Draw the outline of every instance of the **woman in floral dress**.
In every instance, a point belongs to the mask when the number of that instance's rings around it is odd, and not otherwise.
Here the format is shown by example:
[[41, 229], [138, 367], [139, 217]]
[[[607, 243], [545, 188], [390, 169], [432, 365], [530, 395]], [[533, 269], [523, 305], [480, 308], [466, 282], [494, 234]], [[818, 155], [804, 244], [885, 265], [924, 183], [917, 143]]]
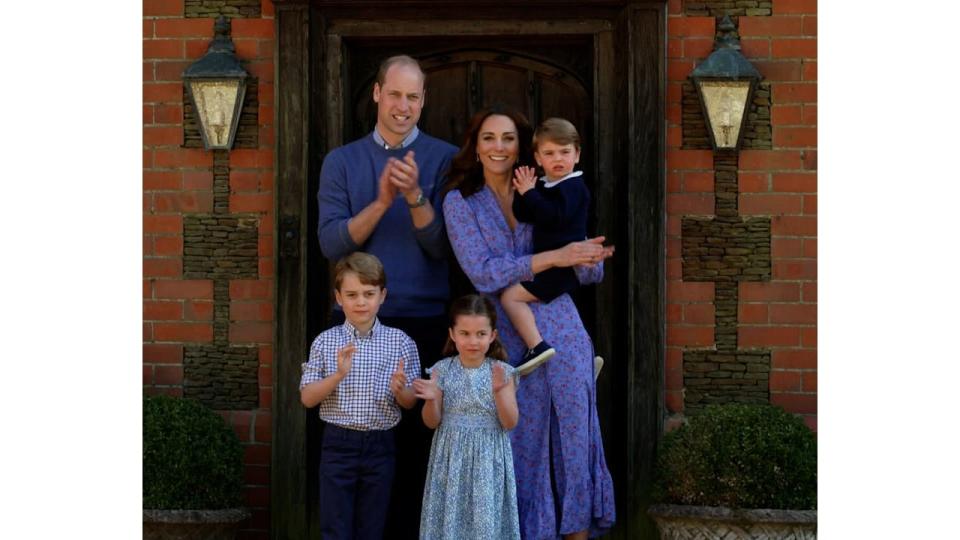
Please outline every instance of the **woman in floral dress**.
[[[530, 303], [541, 335], [558, 351], [550, 361], [523, 379], [517, 397], [521, 419], [511, 434], [516, 479], [521, 538], [528, 540], [585, 538], [605, 533], [615, 521], [613, 486], [605, 461], [596, 406], [592, 342], [569, 295], [565, 294], [549, 303]], [[602, 261], [612, 254], [612, 248], [602, 246], [603, 236], [573, 243], [556, 250], [532, 254], [532, 226], [516, 221], [511, 210], [514, 191], [511, 181], [515, 167], [529, 164], [532, 129], [521, 113], [503, 109], [487, 109], [474, 116], [463, 146], [453, 162], [443, 206], [448, 235], [460, 266], [478, 291], [494, 303], [500, 323], [497, 328], [511, 365], [518, 364], [526, 347], [500, 306], [499, 292], [512, 284], [532, 279], [534, 274], [552, 267], [574, 266], [582, 283], [593, 283], [602, 280]]]

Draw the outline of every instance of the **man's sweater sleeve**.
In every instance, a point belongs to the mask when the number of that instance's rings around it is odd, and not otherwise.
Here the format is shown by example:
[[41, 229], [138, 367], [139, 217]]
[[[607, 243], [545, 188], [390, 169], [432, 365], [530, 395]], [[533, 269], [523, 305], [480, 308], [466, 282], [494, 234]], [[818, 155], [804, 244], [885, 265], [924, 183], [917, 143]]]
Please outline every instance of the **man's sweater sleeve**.
[[348, 221], [355, 214], [350, 207], [349, 195], [346, 184], [347, 178], [345, 167], [339, 152], [333, 151], [326, 156], [321, 169], [319, 185], [317, 196], [319, 213], [318, 228], [318, 235], [321, 252], [328, 260], [335, 261], [360, 248], [350, 236], [348, 228]]

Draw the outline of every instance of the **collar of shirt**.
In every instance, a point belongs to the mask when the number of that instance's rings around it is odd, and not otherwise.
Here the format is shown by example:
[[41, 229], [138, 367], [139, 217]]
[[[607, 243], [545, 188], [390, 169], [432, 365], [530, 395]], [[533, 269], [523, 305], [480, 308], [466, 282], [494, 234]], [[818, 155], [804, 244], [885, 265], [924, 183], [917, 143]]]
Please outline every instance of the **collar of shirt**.
[[577, 177], [582, 175], [584, 171], [574, 171], [560, 179], [553, 181], [548, 181], [546, 176], [542, 176], [539, 180], [543, 182], [546, 188], [550, 188], [554, 186], [567, 179]]
[[390, 146], [375, 127], [373, 133], [373, 137], [376, 143], [381, 147], [387, 150], [403, 149], [412, 144], [419, 135], [419, 130], [417, 126], [414, 126], [412, 130], [404, 140], [398, 145], [394, 146]]
[[344, 332], [346, 333], [350, 340], [369, 339], [373, 339], [377, 334], [381, 325], [378, 318], [375, 318], [373, 325], [370, 330], [366, 335], [361, 335], [358, 329], [348, 321], [345, 321], [342, 326]]

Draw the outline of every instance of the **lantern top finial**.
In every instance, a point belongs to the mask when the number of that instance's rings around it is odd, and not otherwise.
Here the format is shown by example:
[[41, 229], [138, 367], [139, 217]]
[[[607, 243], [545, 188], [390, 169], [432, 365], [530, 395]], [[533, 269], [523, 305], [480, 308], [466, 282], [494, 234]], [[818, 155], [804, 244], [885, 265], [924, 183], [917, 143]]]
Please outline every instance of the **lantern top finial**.
[[715, 49], [725, 48], [729, 48], [737, 50], [741, 49], [740, 41], [736, 33], [736, 27], [729, 15], [724, 15], [717, 28], [721, 36], [716, 39], [715, 44]]
[[235, 46], [230, 36], [231, 26], [230, 20], [222, 15], [214, 22], [214, 37], [211, 41], [205, 55], [192, 64], [185, 70], [183, 75], [184, 79], [201, 78], [246, 78], [248, 74], [235, 55]]
[[756, 69], [743, 55], [740, 51], [741, 47], [739, 38], [736, 33], [736, 28], [729, 15], [725, 15], [718, 25], [719, 35], [715, 41], [715, 49], [708, 58], [694, 69], [690, 76], [695, 79], [706, 78], [737, 80], [752, 79], [760, 80], [761, 75]]
[[231, 21], [221, 14], [214, 23], [214, 38], [211, 42], [208, 48], [208, 52], [234, 52], [235, 48], [230, 36], [231, 32]]

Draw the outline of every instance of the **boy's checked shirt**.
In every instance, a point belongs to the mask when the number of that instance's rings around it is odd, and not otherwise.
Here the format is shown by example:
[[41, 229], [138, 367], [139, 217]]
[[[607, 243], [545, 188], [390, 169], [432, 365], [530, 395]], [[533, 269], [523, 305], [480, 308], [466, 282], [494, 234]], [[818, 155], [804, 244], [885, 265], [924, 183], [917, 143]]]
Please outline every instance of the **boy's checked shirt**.
[[308, 362], [302, 364], [302, 374], [300, 388], [334, 374], [337, 370], [337, 351], [352, 341], [356, 347], [349, 373], [319, 405], [319, 415], [322, 420], [345, 428], [364, 431], [390, 429], [400, 421], [400, 408], [389, 388], [389, 382], [400, 359], [404, 359], [404, 369], [408, 387], [420, 373], [420, 363], [416, 344], [401, 330], [383, 325], [377, 318], [367, 336], [360, 336], [354, 326], [348, 321], [327, 330], [317, 336], [311, 346]]

